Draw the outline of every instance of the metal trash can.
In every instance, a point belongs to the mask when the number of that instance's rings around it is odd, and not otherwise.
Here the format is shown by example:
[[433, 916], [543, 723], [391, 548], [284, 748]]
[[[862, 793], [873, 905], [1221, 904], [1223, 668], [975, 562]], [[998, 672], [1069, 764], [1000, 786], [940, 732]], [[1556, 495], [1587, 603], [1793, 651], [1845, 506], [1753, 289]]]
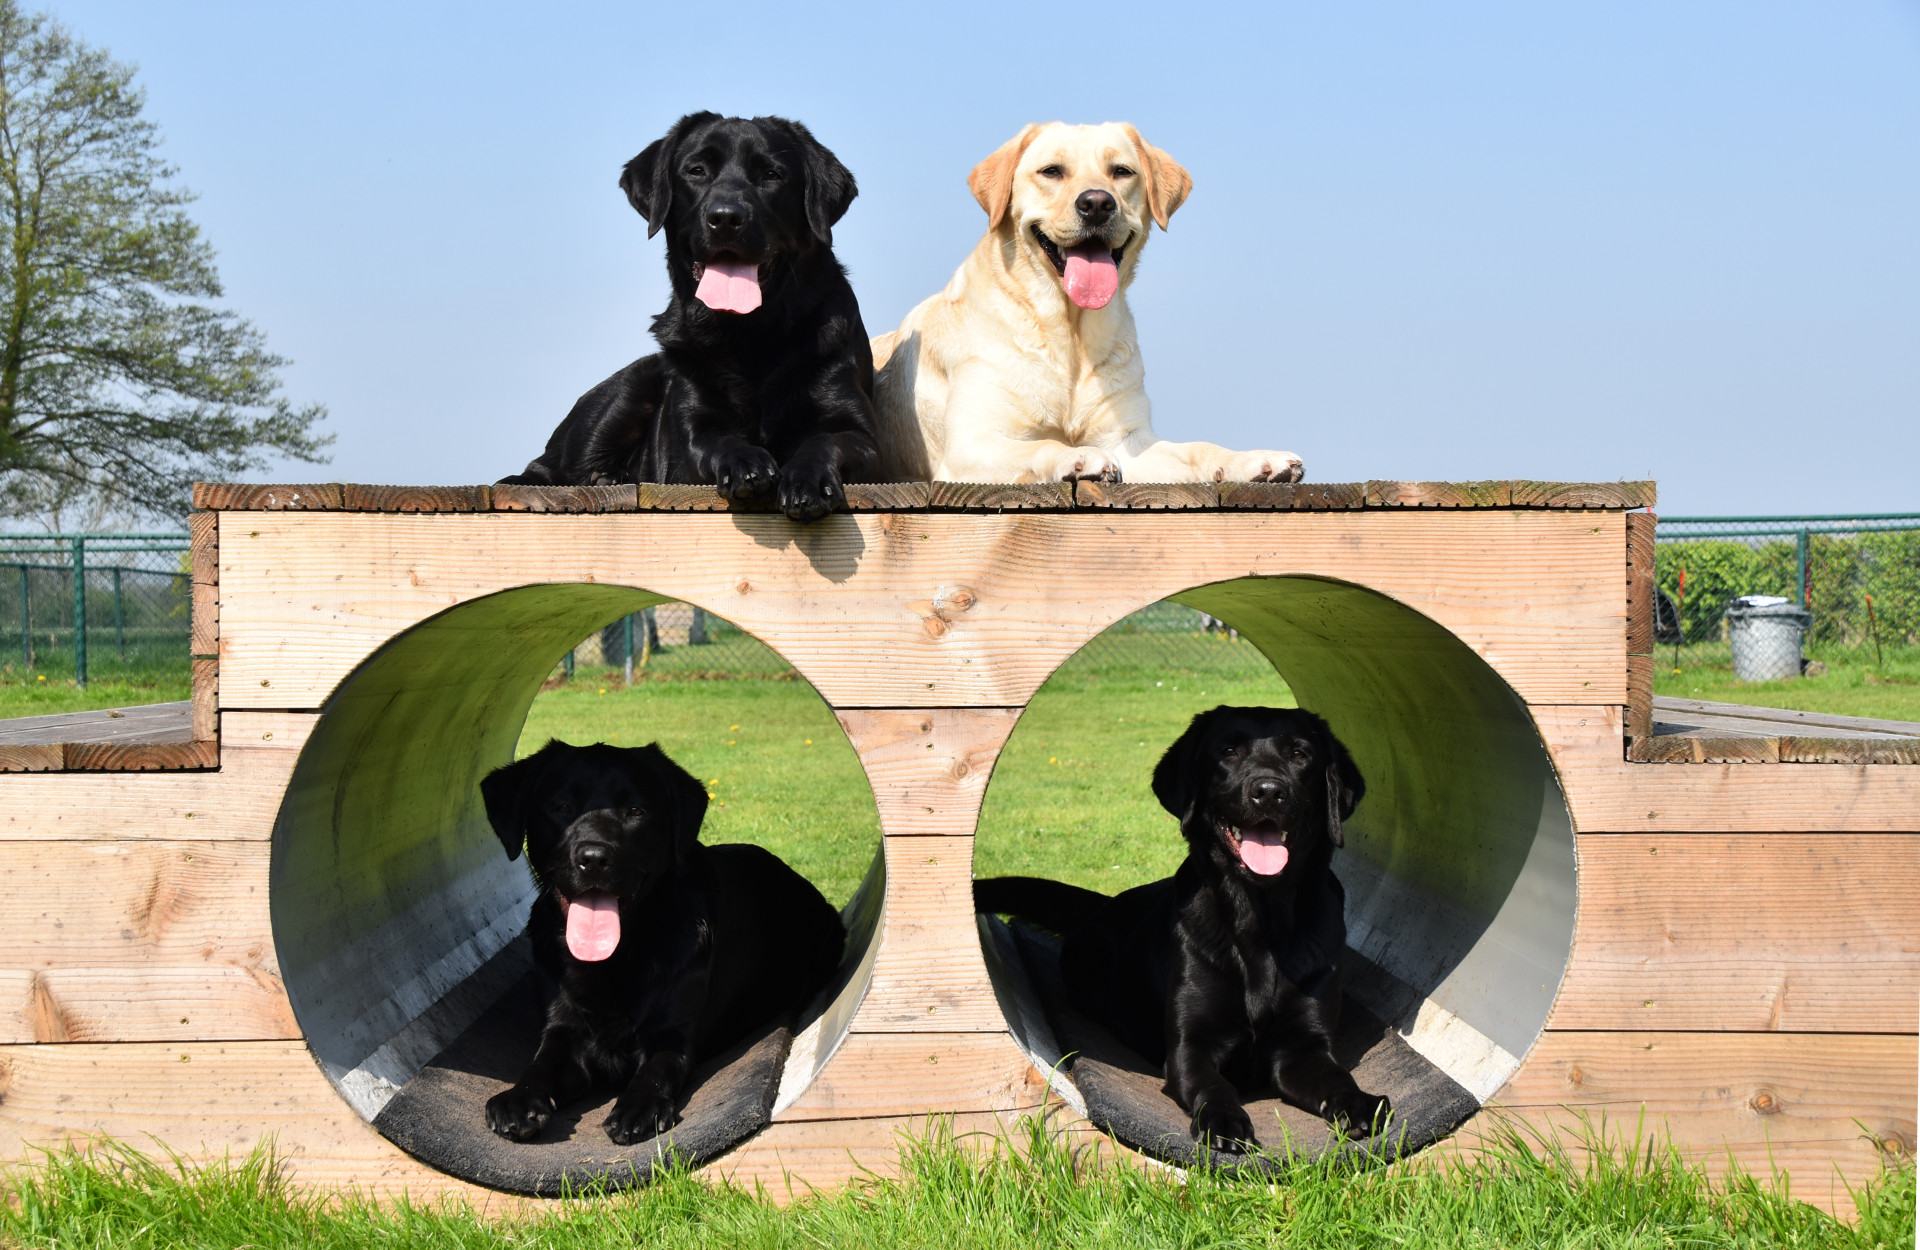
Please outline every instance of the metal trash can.
[[1729, 629], [1733, 668], [1737, 679], [1744, 682], [1772, 681], [1801, 676], [1803, 637], [1811, 622], [1811, 613], [1805, 608], [1778, 597], [1753, 595], [1739, 597], [1729, 604], [1725, 614]]

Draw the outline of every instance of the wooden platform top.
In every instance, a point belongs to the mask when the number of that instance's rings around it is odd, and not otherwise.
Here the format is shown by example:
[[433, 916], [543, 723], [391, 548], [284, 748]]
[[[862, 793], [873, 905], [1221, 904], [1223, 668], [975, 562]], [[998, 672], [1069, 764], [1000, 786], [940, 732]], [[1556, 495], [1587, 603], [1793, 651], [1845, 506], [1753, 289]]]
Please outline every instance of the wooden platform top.
[[77, 743], [106, 743], [135, 744], [184, 743], [191, 740], [191, 701], [184, 700], [117, 709], [62, 713], [0, 720], [0, 746], [20, 746]]
[[[847, 485], [848, 509], [855, 512], [1065, 510], [1195, 510], [1346, 511], [1366, 509], [1637, 509], [1655, 506], [1654, 482], [1573, 483], [1514, 480], [1427, 482], [1374, 480], [1354, 483], [1068, 483], [986, 484], [935, 482]], [[339, 511], [420, 513], [505, 511], [550, 513], [772, 511], [771, 504], [736, 507], [709, 486], [634, 484], [603, 486], [404, 486], [343, 483], [289, 484], [197, 483], [192, 506], [199, 511]]]
[[1860, 763], [1920, 764], [1920, 723], [1876, 719], [1664, 697], [1653, 698], [1653, 732], [1649, 762]]

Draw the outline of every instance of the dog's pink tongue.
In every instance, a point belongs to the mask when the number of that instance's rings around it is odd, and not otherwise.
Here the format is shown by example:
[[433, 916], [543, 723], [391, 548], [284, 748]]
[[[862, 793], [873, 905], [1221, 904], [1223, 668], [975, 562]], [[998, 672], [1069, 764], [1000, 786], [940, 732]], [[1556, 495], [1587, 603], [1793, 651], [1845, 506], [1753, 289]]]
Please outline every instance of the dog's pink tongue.
[[603, 890], [591, 890], [565, 903], [567, 945], [574, 957], [584, 962], [597, 962], [609, 958], [620, 942], [621, 928], [617, 896]]
[[1118, 270], [1110, 250], [1096, 241], [1066, 249], [1063, 281], [1070, 299], [1080, 308], [1094, 310], [1105, 307], [1116, 294], [1118, 283]]
[[1249, 870], [1259, 875], [1275, 875], [1284, 870], [1289, 859], [1289, 849], [1281, 840], [1282, 834], [1277, 830], [1269, 831], [1248, 829], [1243, 831], [1240, 847], [1242, 861]]
[[713, 310], [744, 314], [758, 308], [762, 302], [757, 263], [718, 259], [707, 261], [695, 293], [699, 300]]

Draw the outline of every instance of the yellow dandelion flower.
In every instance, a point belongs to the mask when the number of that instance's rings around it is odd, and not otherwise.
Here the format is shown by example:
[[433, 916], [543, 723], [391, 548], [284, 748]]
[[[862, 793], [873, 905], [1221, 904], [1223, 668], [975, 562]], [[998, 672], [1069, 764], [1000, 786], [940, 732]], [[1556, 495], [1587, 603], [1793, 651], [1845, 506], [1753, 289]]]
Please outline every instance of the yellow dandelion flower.
[[809, 738], [804, 740], [804, 744], [809, 746], [813, 745], [813, 740]]

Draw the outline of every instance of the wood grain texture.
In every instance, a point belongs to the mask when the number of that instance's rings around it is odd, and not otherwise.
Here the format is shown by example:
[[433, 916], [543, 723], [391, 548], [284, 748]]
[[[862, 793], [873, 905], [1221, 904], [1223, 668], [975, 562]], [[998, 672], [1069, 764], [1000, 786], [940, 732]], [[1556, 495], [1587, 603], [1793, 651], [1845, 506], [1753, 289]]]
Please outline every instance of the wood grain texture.
[[1222, 482], [1216, 488], [1221, 508], [1289, 511], [1298, 510], [1358, 510], [1366, 506], [1366, 483], [1236, 483]]
[[1634, 1135], [1644, 1108], [1646, 1133], [1668, 1133], [1691, 1157], [1721, 1168], [1730, 1152], [1748, 1172], [1766, 1176], [1776, 1167], [1793, 1173], [1793, 1195], [1834, 1208], [1846, 1198], [1842, 1180], [1855, 1186], [1876, 1173], [1883, 1159], [1911, 1159], [1915, 1127], [1915, 1071], [1920, 1049], [1912, 1035], [1763, 1034], [1551, 1031], [1544, 1035], [1517, 1073], [1492, 1101], [1538, 1124], [1579, 1131], [1577, 1116], [1583, 1113], [1612, 1140]]
[[[1016, 513], [996, 517], [917, 514], [834, 516], [804, 528], [777, 516], [632, 514], [562, 517], [498, 513], [409, 519], [356, 514], [251, 514], [246, 530], [222, 533], [222, 703], [229, 707], [318, 708], [355, 666], [399, 632], [451, 606], [518, 585], [574, 582], [634, 586], [700, 606], [775, 644], [835, 707], [1014, 706], [1024, 702], [1055, 667], [1096, 632], [1140, 607], [1192, 587], [1251, 574], [1331, 577], [1372, 587], [1454, 631], [1530, 703], [1624, 702], [1625, 603], [1621, 588], [1625, 517], [1595, 513], [1379, 510], [1358, 512]], [[965, 611], [925, 612], [958, 589], [973, 597]], [[1555, 576], [1514, 586], [1515, 567], [1553, 569]]]
[[993, 766], [1021, 711], [1014, 708], [927, 708], [886, 710], [846, 709], [835, 713], [862, 762], [874, 793], [883, 831], [890, 835], [972, 836]]
[[849, 1025], [851, 1031], [903, 1032], [1003, 1031], [1008, 1027], [998, 1005], [986, 967], [972, 906], [972, 838], [887, 837], [883, 841], [887, 880], [880, 941], [867, 990]]
[[1552, 482], [1518, 480], [1511, 482], [1511, 503], [1517, 507], [1592, 509], [1624, 509], [1651, 508], [1657, 501], [1656, 483], [1649, 481], [1625, 481], [1605, 483]]
[[1653, 731], [1652, 705], [1654, 656], [1629, 654], [1626, 658], [1627, 676], [1627, 697], [1625, 707], [1624, 736], [1630, 759], [1646, 759]]
[[214, 741], [218, 739], [219, 721], [219, 662], [217, 657], [196, 657], [191, 660], [191, 736], [194, 741]]
[[713, 486], [642, 483], [637, 486], [636, 508], [641, 511], [670, 511], [723, 512], [735, 510], [732, 504], [720, 495]]
[[[382, 1198], [456, 1195], [487, 1203], [491, 1191], [459, 1182], [409, 1158], [357, 1117], [327, 1082], [302, 1041], [225, 1043], [137, 1043], [0, 1046], [0, 1156], [19, 1159], [29, 1146], [51, 1146], [101, 1135], [136, 1144], [148, 1151], [170, 1148], [191, 1159], [241, 1158], [270, 1136], [294, 1184], [336, 1189], [351, 1186]], [[76, 1100], [76, 1090], [96, 1091], [96, 1096]]]
[[638, 507], [638, 487], [633, 484], [565, 486], [497, 485], [490, 487], [490, 505], [494, 510], [568, 514], [631, 511]]
[[929, 507], [940, 510], [971, 510], [998, 511], [1044, 509], [1070, 509], [1074, 502], [1073, 484], [1064, 482], [991, 484], [935, 481], [929, 484]]
[[1652, 764], [1695, 764], [1746, 763], [1831, 765], [1920, 765], [1920, 739], [1875, 739], [1797, 735], [1766, 737], [1691, 732], [1656, 735], [1634, 749], [1629, 757], [1636, 762]]
[[[216, 741], [202, 739], [175, 743], [116, 743], [112, 742], [68, 743], [62, 746], [62, 767], [68, 771], [120, 772], [149, 771], [206, 770], [219, 767], [219, 747]], [[127, 801], [138, 802], [138, 797], [128, 794]]]
[[57, 743], [35, 743], [31, 744], [0, 744], [0, 773], [37, 772], [58, 771], [64, 768], [64, 755], [62, 745]]
[[218, 514], [213, 512], [197, 512], [189, 515], [190, 577], [195, 584], [218, 584]]
[[849, 1034], [824, 1069], [794, 1103], [779, 1113], [778, 1121], [846, 1119], [923, 1114], [929, 1109], [962, 1112], [1017, 1110], [1040, 1106], [1046, 1090], [1046, 1081], [1005, 1032], [915, 1033], [867, 1033]]
[[1682, 832], [1687, 833], [1743, 833], [1761, 826], [1771, 831], [1824, 833], [1920, 832], [1920, 768], [1894, 765], [1748, 764], [1701, 764], [1685, 767], [1651, 765], [1624, 760], [1620, 753], [1622, 707], [1533, 706], [1530, 710], [1554, 759], [1578, 833]]
[[0, 840], [38, 840], [83, 841], [156, 838], [187, 839], [269, 839], [288, 779], [316, 717], [310, 713], [224, 712], [218, 771], [157, 773], [133, 779], [111, 773], [39, 772], [8, 777], [0, 789]]
[[343, 505], [349, 511], [416, 513], [460, 513], [490, 510], [491, 505], [489, 486], [428, 486], [376, 485], [347, 483], [341, 485]]
[[191, 584], [189, 656], [196, 658], [218, 656], [218, 584], [196, 581]]
[[1912, 990], [1920, 981], [1920, 834], [1582, 835], [1578, 840], [1580, 882], [1577, 939], [1548, 1028], [1757, 1032], [1913, 1033], [1920, 1028], [1920, 1004]]
[[337, 483], [313, 484], [266, 484], [194, 483], [191, 507], [201, 511], [258, 511], [339, 510], [344, 506], [341, 485]]
[[1365, 484], [1366, 506], [1376, 508], [1497, 508], [1509, 506], [1512, 501], [1511, 483], [1507, 481], [1455, 482], [1414, 482], [1370, 480]]
[[1656, 629], [1655, 585], [1655, 534], [1657, 519], [1652, 513], [1634, 513], [1627, 516], [1627, 600], [1628, 604], [1627, 649], [1629, 655], [1652, 654]]
[[1220, 504], [1219, 489], [1211, 483], [1108, 483], [1093, 481], [1079, 481], [1072, 484], [1076, 507], [1151, 510], [1184, 510], [1217, 508]]
[[923, 482], [904, 482], [900, 483], [844, 483], [847, 506], [854, 511], [916, 511], [926, 509], [930, 499], [930, 485]]

